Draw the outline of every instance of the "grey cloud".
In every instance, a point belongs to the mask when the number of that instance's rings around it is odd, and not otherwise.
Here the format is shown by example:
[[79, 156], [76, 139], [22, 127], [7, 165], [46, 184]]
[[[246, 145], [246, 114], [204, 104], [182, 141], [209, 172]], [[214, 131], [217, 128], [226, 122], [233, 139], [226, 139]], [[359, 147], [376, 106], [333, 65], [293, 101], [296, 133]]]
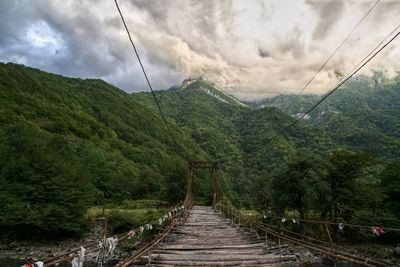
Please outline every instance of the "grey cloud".
[[341, 71], [336, 69], [335, 71], [334, 69], [334, 74], [335, 76], [338, 80], [342, 79], [342, 78], [344, 75]]
[[132, 0], [128, 2], [133, 6], [137, 7], [140, 10], [147, 13], [151, 18], [153, 20], [157, 22], [158, 23], [164, 24], [164, 28], [165, 27], [169, 26], [168, 25], [164, 23], [167, 23], [168, 13], [168, 7], [169, 3], [168, 1], [158, 0], [151, 1], [145, 0]]
[[203, 34], [208, 36], [215, 41], [216, 34], [217, 16], [216, 12], [218, 7], [218, 3], [214, 1], [213, 2], [205, 1], [191, 0], [191, 4], [194, 9], [194, 14], [200, 14], [194, 18], [194, 26]]
[[[29, 26], [35, 16], [35, 9], [32, 9], [22, 1], [16, 1], [0, 0], [0, 16], [1, 20], [0, 27], [0, 45], [3, 47], [8, 45], [12, 45], [22, 40], [21, 35], [21, 31]], [[25, 18], [23, 19], [15, 19], [17, 18]]]
[[[276, 95], [283, 92], [297, 92], [316, 71], [332, 50], [332, 44], [339, 39], [332, 27], [337, 21], [329, 13], [341, 14], [344, 8], [344, 4], [321, 1], [302, 4], [308, 16], [318, 13], [318, 24], [306, 29], [294, 17], [292, 22], [282, 15], [282, 21], [274, 21], [274, 6], [267, 1], [223, 1], [205, 0], [201, 1], [171, 0], [119, 0], [120, 5], [154, 88], [159, 89], [166, 89], [188, 77], [205, 77], [240, 98], [253, 99]], [[71, 76], [103, 78], [127, 91], [147, 90], [146, 84], [115, 7], [113, 1], [75, 0], [58, 2], [49, 0], [28, 1], [24, 0], [13, 1], [0, 0], [0, 60], [16, 61], [49, 71]], [[346, 73], [353, 63], [348, 56], [358, 50], [365, 38], [360, 38], [354, 46], [350, 46], [334, 59], [319, 76], [310, 89], [314, 92], [323, 92], [331, 84], [337, 81], [336, 73]], [[36, 47], [26, 39], [26, 31], [30, 26], [41, 22], [45, 23], [59, 39], [59, 47]], [[387, 53], [393, 71], [399, 69], [395, 50]], [[322, 29], [332, 29], [330, 35], [321, 39]], [[268, 17], [268, 23], [260, 20], [259, 11]], [[312, 33], [320, 38], [318, 42], [314, 42], [309, 38]], [[249, 10], [257, 10], [257, 15], [253, 17], [248, 14]], [[281, 30], [282, 23], [287, 23], [291, 26]], [[354, 3], [351, 7], [359, 9], [361, 4]], [[247, 21], [251, 24], [251, 28], [244, 25]]]
[[258, 52], [259, 56], [262, 58], [266, 58], [270, 57], [270, 55], [268, 51], [266, 50], [264, 50], [260, 48], [259, 47]]
[[[373, 12], [372, 17], [373, 19], [377, 24], [379, 26], [382, 20], [382, 14], [386, 14], [384, 15], [389, 16], [391, 15], [397, 17], [400, 15], [400, 1], [391, 0], [389, 1], [380, 1], [377, 5], [375, 9], [375, 12]], [[373, 2], [367, 3], [369, 2], [365, 2], [362, 7], [366, 10], [371, 6]]]
[[[83, 75], [91, 77], [97, 76], [105, 76], [113, 72], [113, 67], [124, 58], [120, 53], [112, 53], [112, 48], [115, 43], [110, 43], [107, 39], [102, 26], [104, 24], [103, 20], [92, 11], [88, 2], [82, 3], [75, 2], [71, 7], [70, 5], [71, 10], [60, 9], [58, 3], [46, 1], [40, 1], [36, 5], [37, 11], [41, 19], [45, 20], [52, 28], [62, 36], [66, 44], [61, 52], [65, 56], [55, 58], [52, 62], [53, 68], [60, 72], [75, 76], [81, 76]], [[79, 10], [79, 12], [70, 12], [74, 10]]]
[[[93, 11], [90, 6], [94, 2], [68, 2], [73, 4], [60, 7], [59, 2], [39, 0], [32, 6], [26, 5], [25, 1], [14, 1], [15, 8], [9, 6], [2, 10], [13, 10], [13, 17], [8, 18], [2, 16], [0, 25], [4, 25], [3, 20], [11, 25], [11, 31], [14, 35], [0, 28], [0, 35], [11, 36], [14, 40], [12, 44], [5, 44], [1, 41], [0, 54], [0, 60], [13, 61], [33, 66], [48, 71], [76, 77], [103, 77], [128, 90], [133, 90], [137, 87], [143, 89], [145, 84], [140, 78], [132, 84], [132, 77], [140, 77], [140, 73], [137, 68], [132, 68], [136, 62], [132, 60], [132, 55], [126, 39], [120, 40], [114, 38], [113, 34], [109, 34], [102, 25], [109, 24], [114, 24], [114, 30], [119, 22], [118, 29], [121, 29], [121, 20], [104, 19]], [[53, 51], [49, 51], [44, 48], [33, 47], [26, 39], [26, 29], [30, 26], [42, 22], [46, 23], [55, 33], [61, 37], [63, 43], [61, 47]], [[125, 75], [117, 76], [119, 67]], [[3, 6], [12, 1], [4, 1], [0, 3]], [[25, 23], [17, 23], [21, 20]], [[9, 25], [3, 28], [9, 29]], [[112, 78], [119, 77], [119, 79]]]
[[293, 58], [297, 59], [303, 56], [304, 54], [304, 42], [302, 36], [301, 30], [297, 28], [294, 28], [292, 32], [288, 33], [284, 40], [279, 43], [279, 47], [278, 49], [284, 53], [289, 53], [291, 54]]
[[323, 1], [313, 0], [306, 0], [307, 4], [309, 5], [318, 13], [319, 19], [318, 23], [313, 33], [313, 39], [322, 39], [326, 37], [330, 30], [335, 24], [344, 12], [345, 8], [345, 4], [343, 0], [327, 0]]
[[270, 17], [272, 13], [272, 3], [268, 3], [268, 1], [263, 0], [259, 0], [261, 10], [259, 18], [262, 21], [268, 20]]

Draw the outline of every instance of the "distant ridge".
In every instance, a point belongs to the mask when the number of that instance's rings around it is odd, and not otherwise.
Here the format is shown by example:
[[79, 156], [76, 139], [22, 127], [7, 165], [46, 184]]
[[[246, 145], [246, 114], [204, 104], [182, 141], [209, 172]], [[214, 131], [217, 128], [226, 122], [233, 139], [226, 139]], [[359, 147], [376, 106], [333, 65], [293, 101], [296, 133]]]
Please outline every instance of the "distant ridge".
[[237, 104], [243, 106], [248, 106], [248, 105], [242, 102], [235, 97], [227, 93], [222, 89], [215, 84], [206, 80], [202, 79], [185, 79], [182, 83], [180, 90], [190, 89], [194, 90], [195, 89], [201, 90], [221, 101], [226, 103]]

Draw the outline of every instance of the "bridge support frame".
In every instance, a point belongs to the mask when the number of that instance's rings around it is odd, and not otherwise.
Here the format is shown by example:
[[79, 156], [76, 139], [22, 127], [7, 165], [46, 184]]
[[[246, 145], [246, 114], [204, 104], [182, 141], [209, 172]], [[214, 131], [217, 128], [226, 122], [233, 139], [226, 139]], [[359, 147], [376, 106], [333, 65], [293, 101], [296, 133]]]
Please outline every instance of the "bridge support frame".
[[188, 162], [188, 173], [187, 192], [186, 197], [189, 201], [193, 199], [193, 181], [195, 173], [197, 169], [209, 169], [211, 177], [213, 190], [213, 205], [214, 207], [219, 200], [220, 196], [218, 179], [218, 175], [219, 167], [218, 162], [214, 161], [208, 161], [192, 160]]

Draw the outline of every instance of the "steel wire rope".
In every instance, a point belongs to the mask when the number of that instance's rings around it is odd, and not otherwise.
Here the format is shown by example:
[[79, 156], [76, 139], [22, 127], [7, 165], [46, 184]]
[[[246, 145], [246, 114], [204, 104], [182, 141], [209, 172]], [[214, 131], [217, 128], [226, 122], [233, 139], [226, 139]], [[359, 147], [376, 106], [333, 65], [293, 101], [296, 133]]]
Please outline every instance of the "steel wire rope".
[[342, 80], [338, 82], [338, 83], [334, 88], [330, 90], [323, 96], [310, 108], [300, 116], [291, 123], [285, 127], [272, 137], [268, 140], [271, 141], [295, 125], [303, 118], [310, 113], [331, 95], [337, 90], [346, 82], [354, 76], [360, 70], [374, 58], [386, 47], [400, 35], [400, 32], [397, 32], [390, 40], [383, 44], [396, 30], [400, 28], [400, 24], [394, 28], [391, 33], [386, 36], [374, 49], [370, 51], [368, 55], [363, 58], [358, 64], [356, 64], [352, 71], [346, 74]]
[[159, 112], [172, 140], [176, 146], [178, 148], [178, 144], [174, 135], [173, 135], [169, 125], [168, 124], [160, 105], [159, 101], [156, 96], [145, 69], [143, 64], [136, 47], [131, 36], [129, 29], [125, 21], [124, 17], [120, 8], [117, 0], [114, 0], [117, 9], [125, 29], [132, 47], [133, 49], [142, 71], [145, 78], [147, 84], [150, 90]]
[[296, 99], [305, 91], [312, 82], [319, 74], [336, 54], [340, 49], [347, 41], [356, 30], [366, 18], [372, 11], [380, 1], [381, 0], [376, 0], [374, 3], [363, 16], [348, 34], [336, 48], [325, 61], [314, 75], [305, 85], [302, 89], [297, 95]]

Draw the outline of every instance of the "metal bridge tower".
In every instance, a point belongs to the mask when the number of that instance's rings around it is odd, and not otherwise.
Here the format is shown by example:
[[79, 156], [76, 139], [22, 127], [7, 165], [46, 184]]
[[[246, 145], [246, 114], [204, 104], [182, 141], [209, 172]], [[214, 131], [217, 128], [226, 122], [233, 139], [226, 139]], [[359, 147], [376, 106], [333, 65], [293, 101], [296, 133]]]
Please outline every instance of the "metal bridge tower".
[[213, 190], [213, 207], [219, 201], [220, 195], [218, 180], [217, 178], [218, 174], [219, 167], [218, 162], [214, 161], [206, 161], [192, 160], [188, 162], [188, 176], [187, 189], [186, 200], [190, 201], [190, 203], [192, 202], [193, 198], [193, 180], [195, 173], [197, 169], [209, 169], [211, 177]]

